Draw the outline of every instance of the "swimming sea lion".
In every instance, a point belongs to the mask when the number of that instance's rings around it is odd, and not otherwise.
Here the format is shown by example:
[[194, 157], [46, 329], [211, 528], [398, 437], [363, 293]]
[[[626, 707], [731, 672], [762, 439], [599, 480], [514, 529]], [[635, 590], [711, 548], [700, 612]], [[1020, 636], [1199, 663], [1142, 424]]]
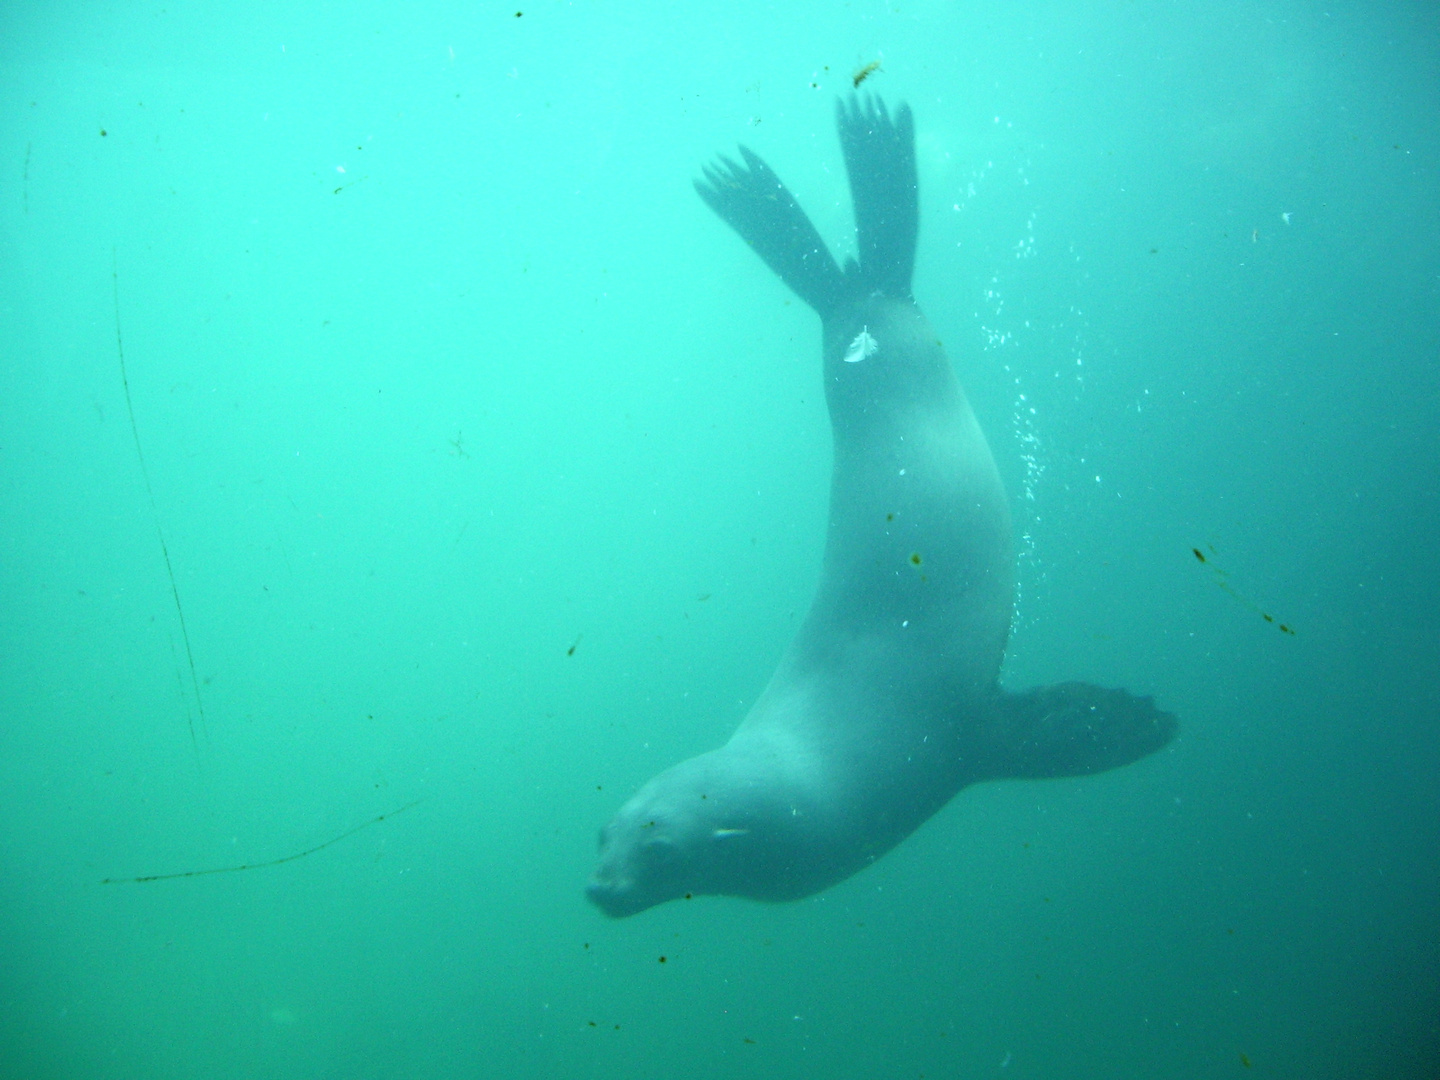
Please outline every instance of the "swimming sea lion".
[[963, 787], [986, 779], [1059, 777], [1095, 772], [1132, 762], [1168, 744], [1177, 721], [1146, 698], [1076, 682], [1011, 694], [997, 684], [1012, 611], [1014, 562], [1008, 505], [989, 447], [935, 332], [910, 295], [919, 208], [912, 115], [903, 104], [892, 118], [881, 101], [840, 102], [838, 119], [857, 221], [858, 257], [841, 269], [791, 193], [760, 158], [741, 146], [742, 164], [723, 157], [695, 184], [700, 195], [822, 319], [824, 384], [835, 439], [829, 522], [822, 574], [811, 608], [770, 682], [727, 744], [662, 771], [625, 804], [600, 834], [600, 863], [586, 891], [606, 914], [621, 918], [682, 895], [721, 894], [776, 901], [806, 897], [866, 867], [923, 823]]

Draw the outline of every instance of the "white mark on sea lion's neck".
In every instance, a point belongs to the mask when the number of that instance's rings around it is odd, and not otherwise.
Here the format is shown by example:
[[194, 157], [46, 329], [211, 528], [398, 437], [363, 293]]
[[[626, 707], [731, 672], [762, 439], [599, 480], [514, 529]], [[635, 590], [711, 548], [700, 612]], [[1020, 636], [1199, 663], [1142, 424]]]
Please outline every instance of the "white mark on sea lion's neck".
[[868, 323], [851, 343], [847, 352], [843, 359], [847, 363], [857, 363], [874, 354], [878, 351], [879, 345], [875, 338], [868, 333]]

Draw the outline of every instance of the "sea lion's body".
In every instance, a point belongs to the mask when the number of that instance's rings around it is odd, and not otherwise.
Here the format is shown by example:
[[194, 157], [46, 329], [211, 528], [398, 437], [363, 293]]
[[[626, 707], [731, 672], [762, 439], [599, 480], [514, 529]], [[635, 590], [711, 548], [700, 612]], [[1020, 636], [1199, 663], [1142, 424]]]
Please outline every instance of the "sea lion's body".
[[747, 168], [731, 162], [709, 170], [701, 194], [822, 317], [825, 385], [835, 441], [830, 514], [822, 575], [809, 613], [764, 692], [725, 746], [678, 764], [644, 785], [601, 834], [601, 861], [588, 894], [608, 915], [625, 916], [678, 896], [713, 893], [773, 900], [799, 899], [849, 876], [898, 843], [969, 783], [989, 778], [1066, 775], [1113, 767], [1160, 748], [1174, 733], [1174, 720], [1142, 698], [1076, 683], [1014, 696], [997, 685], [1012, 606], [1013, 570], [1008, 504], [989, 447], [933, 329], [908, 294], [916, 216], [912, 126], [907, 108], [891, 120], [879, 103], [839, 110], [859, 226], [860, 260], [840, 270], [789, 193], [758, 158], [744, 150]]

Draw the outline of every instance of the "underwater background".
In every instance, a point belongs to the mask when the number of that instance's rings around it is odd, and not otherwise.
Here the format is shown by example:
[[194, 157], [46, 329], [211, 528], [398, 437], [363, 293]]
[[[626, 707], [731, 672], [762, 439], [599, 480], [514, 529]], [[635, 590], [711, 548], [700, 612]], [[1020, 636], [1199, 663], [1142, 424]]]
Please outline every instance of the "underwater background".
[[[1440, 1068], [1440, 17], [1432, 2], [581, 3], [13, 3], [0, 17], [0, 1078], [855, 1077], [1436, 1077]], [[943, 337], [1005, 476], [1016, 518], [1017, 601], [1005, 679], [1013, 687], [1081, 678], [1154, 696], [1183, 726], [1164, 753], [1096, 778], [973, 786], [877, 865], [809, 901], [777, 906], [702, 897], [611, 922], [583, 899], [600, 825], [656, 771], [725, 740], [772, 672], [814, 588], [824, 536], [829, 460], [816, 319], [695, 196], [701, 164], [743, 142], [773, 164], [839, 254], [854, 245], [833, 105], [875, 61], [863, 88], [915, 110], [922, 214], [915, 296]]]

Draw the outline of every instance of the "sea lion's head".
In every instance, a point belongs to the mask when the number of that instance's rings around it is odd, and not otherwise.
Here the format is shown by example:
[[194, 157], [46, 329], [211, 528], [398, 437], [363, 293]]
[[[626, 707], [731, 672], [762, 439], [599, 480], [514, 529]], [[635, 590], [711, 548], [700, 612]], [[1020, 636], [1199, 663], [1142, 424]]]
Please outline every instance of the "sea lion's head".
[[763, 810], [745, 795], [754, 785], [734, 783], [733, 763], [723, 750], [700, 755], [668, 769], [641, 788], [600, 832], [600, 862], [587, 887], [587, 897], [608, 915], [621, 919], [669, 900], [707, 894], [755, 895], [746, 882], [765, 860], [766, 835], [773, 832], [762, 825]]

